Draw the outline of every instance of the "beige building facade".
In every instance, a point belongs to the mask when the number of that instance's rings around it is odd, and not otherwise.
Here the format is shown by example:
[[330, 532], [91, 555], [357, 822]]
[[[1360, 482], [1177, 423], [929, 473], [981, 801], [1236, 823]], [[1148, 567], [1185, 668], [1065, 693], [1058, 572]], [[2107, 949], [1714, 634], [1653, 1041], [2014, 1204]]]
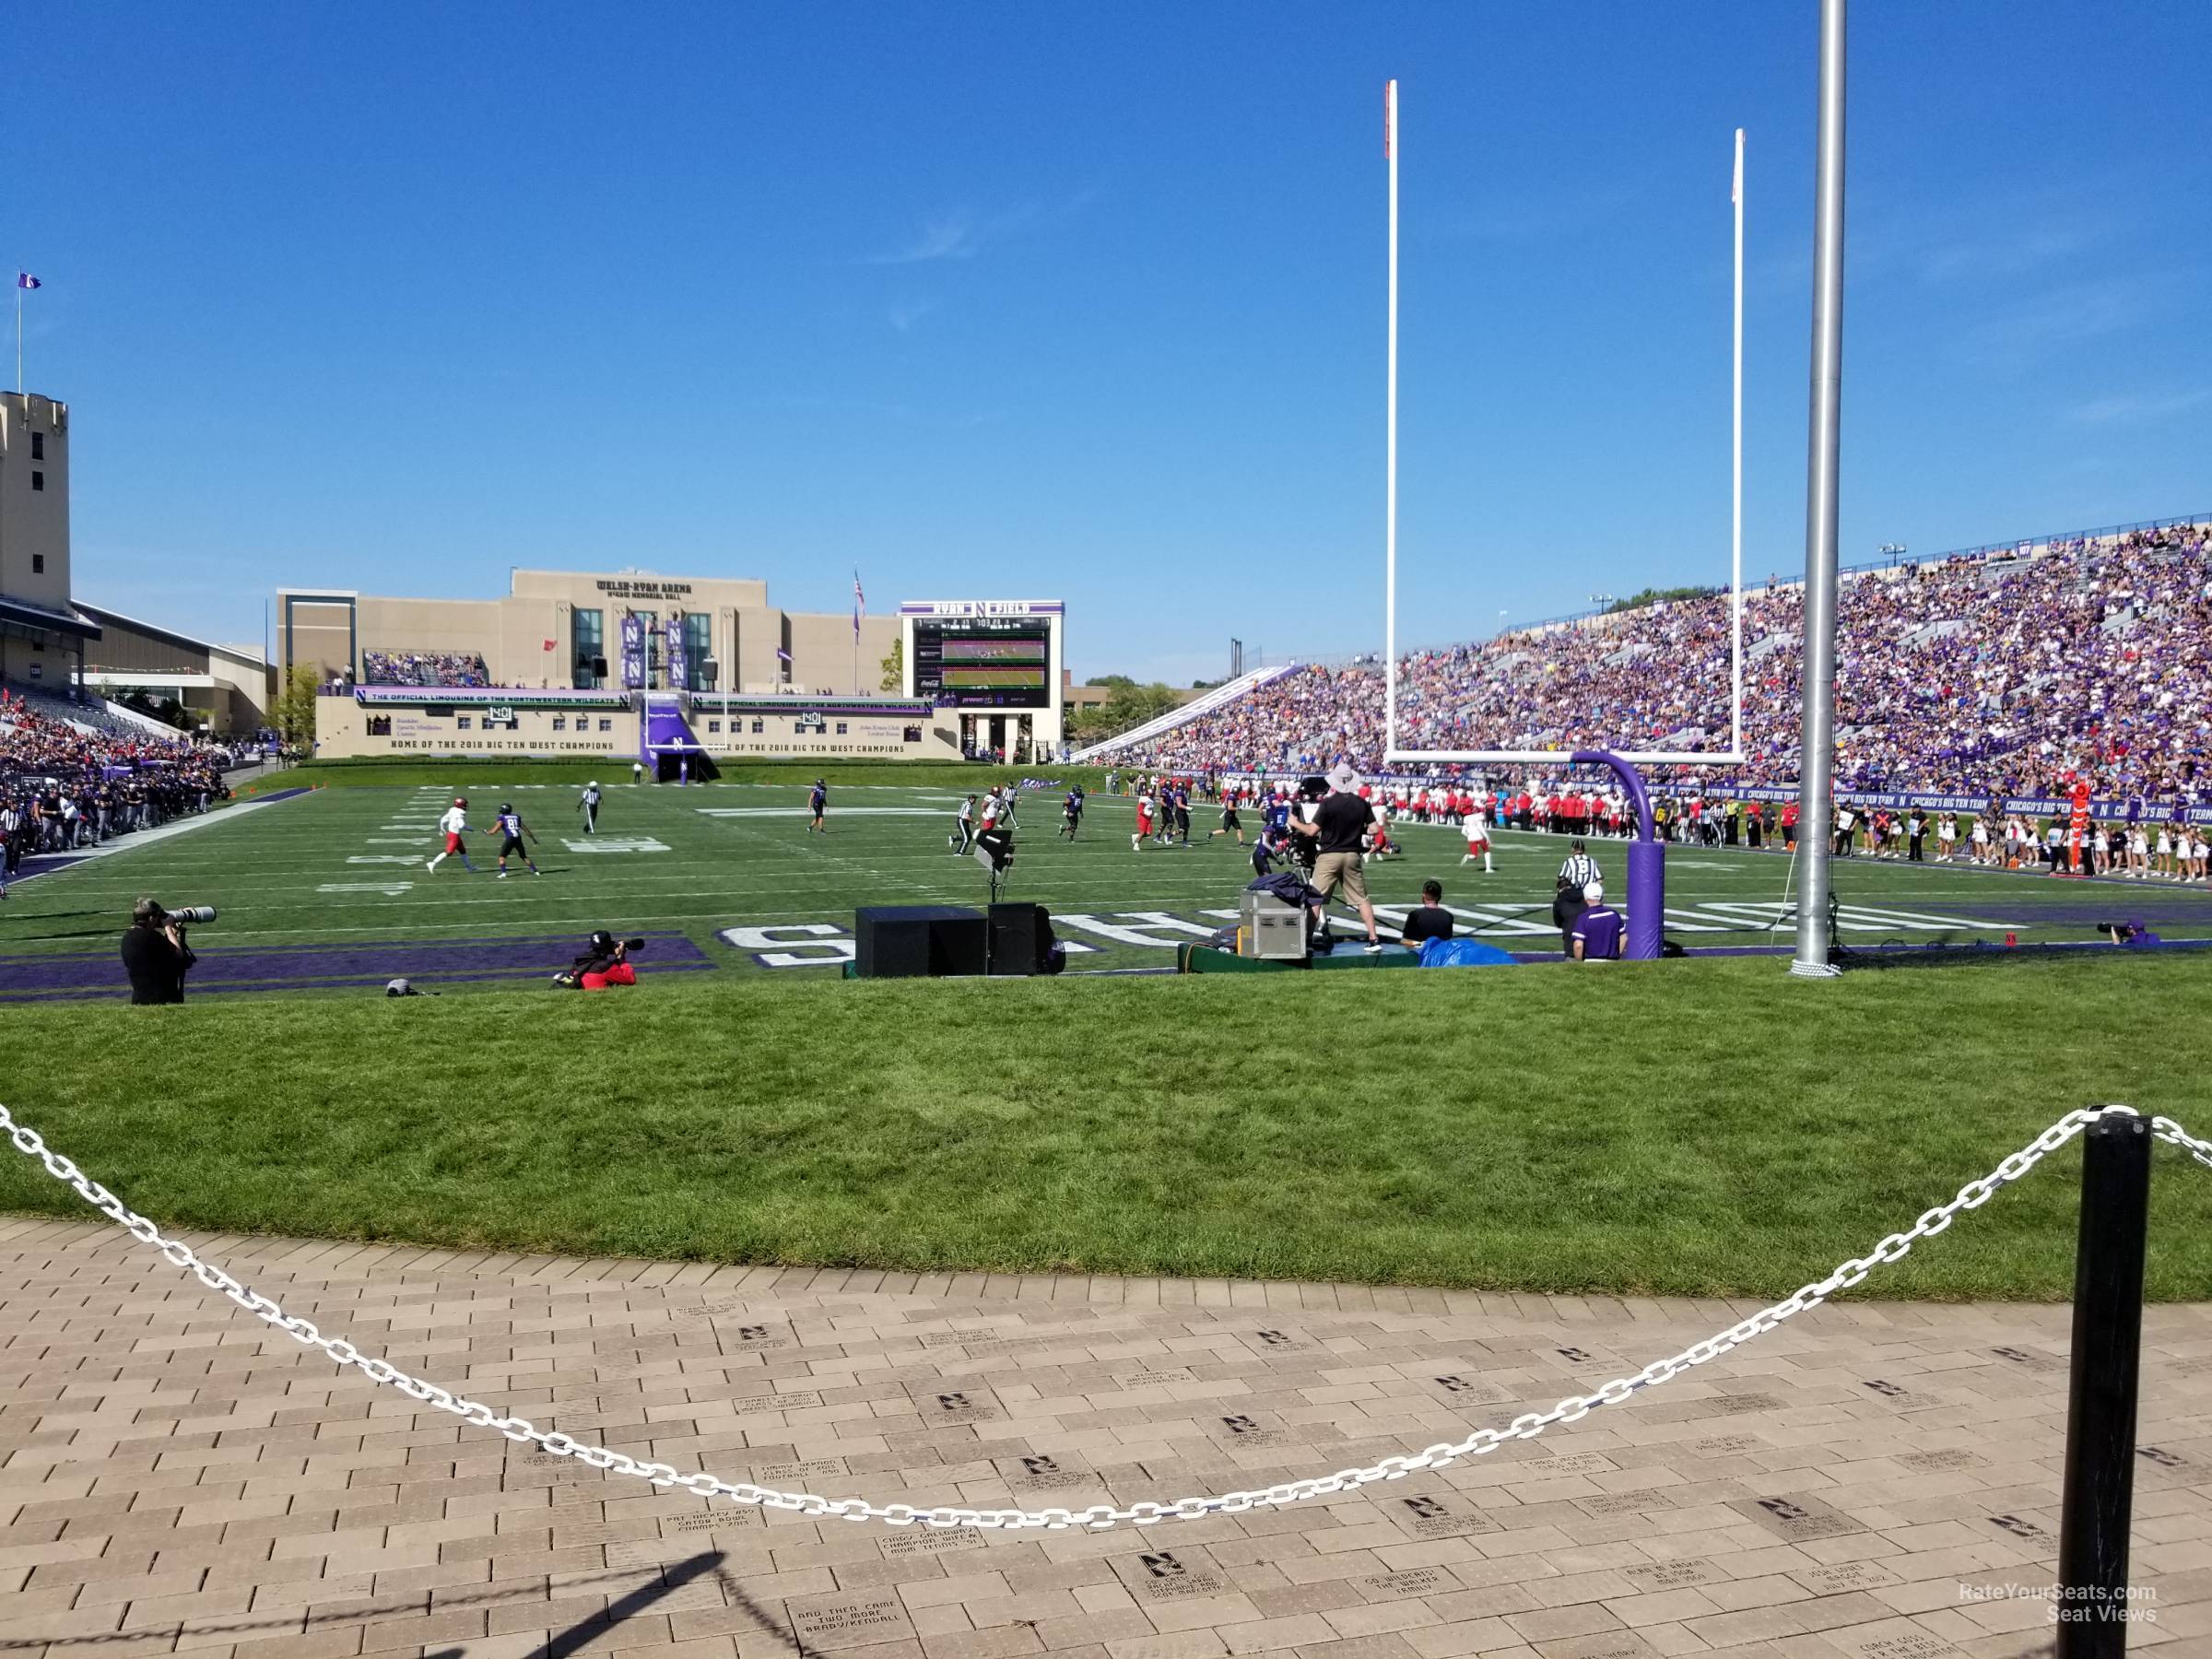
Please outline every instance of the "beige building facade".
[[[506, 596], [486, 600], [408, 599], [335, 590], [279, 589], [274, 617], [277, 670], [311, 668], [325, 694], [317, 699], [317, 752], [330, 758], [394, 754], [588, 756], [642, 760], [665, 774], [710, 758], [948, 759], [1000, 753], [1020, 761], [1050, 758], [1062, 733], [1061, 605], [1056, 601], [912, 601], [888, 617], [794, 613], [771, 605], [763, 580], [667, 577], [637, 570], [598, 573], [514, 570]], [[896, 649], [903, 657], [900, 677], [886, 688], [884, 664]]]
[[[323, 759], [396, 755], [582, 759], [605, 757], [625, 768], [635, 759], [667, 776], [707, 759], [959, 759], [959, 727], [935, 710], [893, 698], [854, 699], [833, 695], [700, 693], [682, 700], [655, 693], [643, 712], [621, 690], [497, 688], [433, 691], [367, 686], [328, 689], [317, 699], [316, 753]], [[681, 728], [669, 724], [669, 704], [687, 702]]]
[[637, 571], [594, 573], [517, 569], [505, 596], [483, 600], [402, 598], [342, 590], [282, 589], [276, 594], [276, 656], [279, 667], [311, 666], [322, 683], [382, 684], [768, 694], [785, 692], [876, 695], [881, 690], [882, 665], [900, 633], [897, 617], [863, 617], [856, 640], [852, 615], [792, 613], [771, 605], [764, 580], [665, 576]]

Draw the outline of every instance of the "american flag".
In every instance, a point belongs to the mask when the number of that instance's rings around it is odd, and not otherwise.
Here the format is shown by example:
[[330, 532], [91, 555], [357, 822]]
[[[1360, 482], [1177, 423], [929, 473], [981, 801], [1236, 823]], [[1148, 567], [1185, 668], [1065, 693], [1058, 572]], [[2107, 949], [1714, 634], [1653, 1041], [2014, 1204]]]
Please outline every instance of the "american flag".
[[856, 641], [860, 636], [862, 618], [865, 611], [865, 596], [859, 573], [855, 568], [854, 576], [854, 585], [855, 606], [853, 616], [853, 631]]

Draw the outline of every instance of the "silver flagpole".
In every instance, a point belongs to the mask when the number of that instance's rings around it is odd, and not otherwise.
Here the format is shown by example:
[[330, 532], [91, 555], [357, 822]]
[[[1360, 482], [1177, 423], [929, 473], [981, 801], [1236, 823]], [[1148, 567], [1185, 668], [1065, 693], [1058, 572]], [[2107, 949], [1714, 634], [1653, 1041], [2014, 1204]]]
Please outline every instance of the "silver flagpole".
[[1838, 500], [1844, 215], [1846, 0], [1821, 0], [1810, 394], [1799, 818], [1800, 894], [1793, 975], [1832, 977], [1828, 921], [1834, 735], [1834, 695], [1838, 580]]

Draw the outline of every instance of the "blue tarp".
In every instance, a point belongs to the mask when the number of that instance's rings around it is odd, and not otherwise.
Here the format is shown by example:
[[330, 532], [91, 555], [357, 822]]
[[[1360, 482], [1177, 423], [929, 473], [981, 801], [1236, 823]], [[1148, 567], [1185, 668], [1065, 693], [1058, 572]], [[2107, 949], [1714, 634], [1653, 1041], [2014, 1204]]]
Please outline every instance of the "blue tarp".
[[1515, 965], [1515, 959], [1506, 951], [1471, 938], [1431, 939], [1423, 942], [1420, 952], [1420, 967], [1425, 968], [1494, 965]]

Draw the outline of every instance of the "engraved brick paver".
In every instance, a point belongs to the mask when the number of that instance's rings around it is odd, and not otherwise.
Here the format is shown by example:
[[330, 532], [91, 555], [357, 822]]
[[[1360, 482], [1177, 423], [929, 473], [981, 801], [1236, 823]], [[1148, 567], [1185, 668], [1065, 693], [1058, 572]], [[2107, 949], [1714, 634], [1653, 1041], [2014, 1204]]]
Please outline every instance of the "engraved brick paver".
[[[2065, 1308], [1850, 1303], [1819, 1310], [1661, 1389], [1486, 1458], [1301, 1506], [1101, 1533], [893, 1529], [673, 1497], [425, 1410], [290, 1342], [104, 1226], [0, 1218], [0, 1659], [100, 1653], [518, 1659], [545, 1651], [700, 1659], [821, 1653], [840, 1659], [1197, 1659], [1265, 1653], [1344, 1659], [1610, 1659], [1696, 1653], [1912, 1659], [2047, 1652], [2043, 1604], [2055, 1557], [2069, 1317]], [[586, 1441], [768, 1486], [917, 1505], [1076, 1507], [1266, 1485], [1460, 1437], [1625, 1373], [1744, 1316], [1737, 1302], [1076, 1277], [882, 1274], [524, 1256], [187, 1234], [190, 1242], [321, 1327], [425, 1376]], [[2148, 1311], [2134, 1560], [2142, 1651], [2212, 1651], [2212, 1307]]]

